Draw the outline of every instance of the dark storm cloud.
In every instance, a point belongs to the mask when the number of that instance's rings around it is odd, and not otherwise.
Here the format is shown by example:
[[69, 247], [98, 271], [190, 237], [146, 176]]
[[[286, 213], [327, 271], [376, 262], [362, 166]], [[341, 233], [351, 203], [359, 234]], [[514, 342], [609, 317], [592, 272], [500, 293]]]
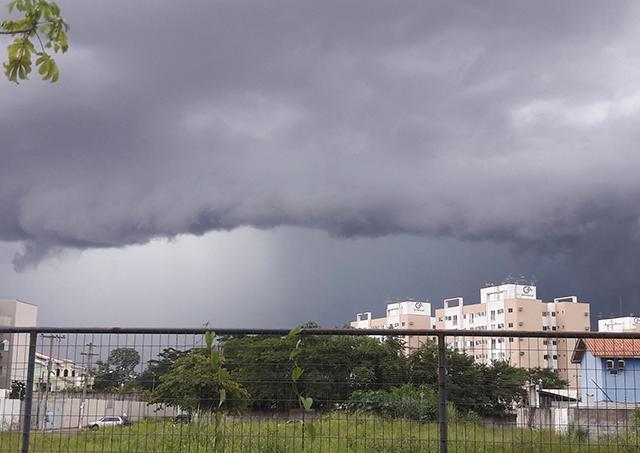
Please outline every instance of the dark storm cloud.
[[341, 237], [407, 234], [505, 242], [539, 251], [576, 255], [576, 265], [591, 268], [620, 249], [630, 260], [640, 248], [638, 121], [640, 116], [638, 8], [631, 2], [611, 6], [600, 2], [381, 2], [366, 0], [339, 2], [106, 2], [64, 2], [64, 10], [73, 26], [71, 55], [61, 59], [62, 81], [52, 87], [33, 80], [18, 87], [0, 84], [0, 160], [0, 240], [24, 243], [24, 251], [13, 260], [18, 269], [63, 248], [106, 248], [146, 242], [152, 238], [249, 226], [264, 228], [285, 225], [319, 228]]

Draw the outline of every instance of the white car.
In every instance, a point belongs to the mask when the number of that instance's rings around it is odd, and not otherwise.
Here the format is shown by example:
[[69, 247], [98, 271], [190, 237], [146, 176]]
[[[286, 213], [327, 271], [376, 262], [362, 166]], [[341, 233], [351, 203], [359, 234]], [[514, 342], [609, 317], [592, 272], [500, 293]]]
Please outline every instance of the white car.
[[129, 424], [128, 420], [122, 417], [118, 416], [105, 416], [93, 422], [88, 425], [91, 430], [96, 430], [102, 427], [109, 426], [120, 426]]

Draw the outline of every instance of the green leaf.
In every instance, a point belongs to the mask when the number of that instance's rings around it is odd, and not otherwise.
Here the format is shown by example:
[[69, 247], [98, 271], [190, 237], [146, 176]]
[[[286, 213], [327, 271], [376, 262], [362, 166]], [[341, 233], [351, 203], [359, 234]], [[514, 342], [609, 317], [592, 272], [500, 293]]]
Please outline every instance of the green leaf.
[[292, 329], [291, 330], [288, 335], [289, 340], [290, 339], [295, 337], [298, 335], [299, 335], [303, 328], [303, 326], [299, 326]]
[[313, 440], [317, 438], [317, 431], [315, 425], [309, 422], [310, 423], [305, 423], [305, 431], [309, 436], [310, 439]]
[[220, 400], [218, 406], [219, 409], [225, 401], [226, 399], [226, 390], [223, 388], [221, 388], [220, 391]]
[[292, 371], [291, 376], [293, 381], [297, 382], [300, 378], [303, 375], [304, 371], [303, 369], [297, 366], [296, 367], [292, 369]]
[[300, 396], [299, 398], [304, 409], [308, 411], [311, 409], [313, 403], [313, 399], [310, 397], [306, 397]]
[[206, 332], [205, 333], [205, 342], [208, 349], [211, 350], [213, 346], [214, 336], [213, 332], [209, 331], [208, 331]]

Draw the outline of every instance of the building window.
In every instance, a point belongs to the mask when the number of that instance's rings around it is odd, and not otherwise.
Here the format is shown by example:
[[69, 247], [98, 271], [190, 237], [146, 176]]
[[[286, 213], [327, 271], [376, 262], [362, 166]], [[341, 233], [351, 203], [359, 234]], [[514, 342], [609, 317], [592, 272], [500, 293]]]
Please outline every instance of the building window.
[[553, 355], [552, 358], [553, 356], [553, 360], [557, 360], [557, 355]]
[[512, 313], [513, 312], [513, 308], [508, 308], [508, 313]]
[[511, 328], [513, 327], [513, 323], [508, 323], [508, 327]]
[[452, 320], [452, 324], [455, 326], [457, 326], [458, 321], [458, 317], [457, 315], [453, 315]]
[[491, 310], [490, 313], [490, 319], [491, 321], [495, 321], [496, 317], [496, 313], [495, 310]]
[[502, 309], [498, 309], [497, 312], [497, 314], [503, 314], [504, 312], [504, 310]]
[[64, 377], [68, 377], [68, 369], [65, 369], [63, 373]]
[[548, 360], [549, 359], [549, 355], [547, 354], [546, 353], [543, 357], [543, 359]]
[[509, 337], [509, 342], [514, 342], [514, 338], [513, 337]]
[[589, 313], [587, 312], [585, 312], [584, 315], [585, 317], [589, 317]]
[[556, 316], [556, 312], [551, 312], [551, 316], [554, 317]]
[[58, 376], [60, 376], [60, 370], [58, 367], [56, 370], [56, 376], [60, 377]]
[[518, 310], [520, 312], [524, 311], [523, 310], [523, 307], [519, 307]]
[[554, 331], [558, 329], [557, 328], [556, 326], [552, 326], [551, 329], [552, 330]]
[[518, 324], [519, 326], [523, 326], [523, 322], [519, 322]]
[[71, 373], [72, 377], [74, 377], [76, 376], [76, 374], [75, 370], [72, 370], [72, 375]]

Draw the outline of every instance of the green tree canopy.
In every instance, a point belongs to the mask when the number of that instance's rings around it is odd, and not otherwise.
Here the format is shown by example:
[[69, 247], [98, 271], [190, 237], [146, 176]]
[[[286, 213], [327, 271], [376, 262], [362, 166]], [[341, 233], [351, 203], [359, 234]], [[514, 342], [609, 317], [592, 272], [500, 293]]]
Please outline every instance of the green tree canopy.
[[[331, 409], [338, 403], [346, 401], [354, 390], [361, 389], [388, 388], [399, 382], [406, 382], [406, 368], [402, 342], [395, 338], [389, 338], [382, 342], [371, 337], [321, 336], [305, 336], [296, 359], [304, 372], [296, 384], [300, 393], [314, 399], [313, 407], [317, 409]], [[290, 355], [298, 339], [269, 336], [239, 336], [222, 339], [221, 345], [233, 378], [247, 387], [251, 395], [250, 406], [256, 409], [284, 410], [298, 406], [291, 384], [291, 363]]]
[[107, 361], [96, 361], [97, 371], [95, 371], [93, 388], [98, 391], [104, 391], [131, 387], [135, 382], [137, 375], [134, 369], [140, 364], [140, 354], [134, 348], [116, 348], [111, 351]]
[[160, 377], [160, 384], [151, 392], [150, 403], [157, 403], [172, 407], [176, 407], [191, 413], [198, 412], [214, 412], [220, 410], [237, 412], [245, 407], [250, 394], [243, 386], [231, 379], [230, 372], [223, 367], [224, 359], [219, 353], [211, 348], [200, 348], [179, 356], [171, 366], [169, 372]]

